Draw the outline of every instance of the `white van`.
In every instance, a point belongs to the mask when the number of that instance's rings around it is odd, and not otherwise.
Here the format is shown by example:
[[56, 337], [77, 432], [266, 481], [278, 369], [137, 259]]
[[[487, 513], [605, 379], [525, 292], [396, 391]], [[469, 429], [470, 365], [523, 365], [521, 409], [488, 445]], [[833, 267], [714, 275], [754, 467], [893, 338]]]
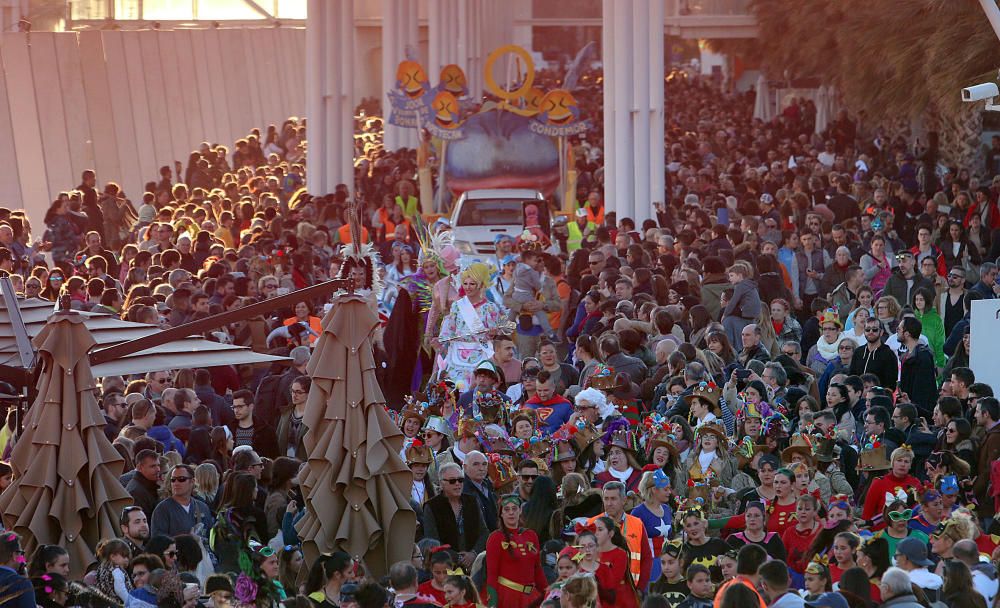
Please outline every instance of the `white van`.
[[460, 196], [456, 203], [451, 216], [451, 223], [455, 247], [464, 255], [490, 255], [495, 253], [494, 238], [501, 233], [517, 238], [524, 229], [524, 203], [534, 201], [541, 203], [539, 207], [546, 216], [542, 220], [544, 225], [548, 224], [547, 209], [543, 196], [538, 190], [522, 189], [483, 189], [467, 191]]

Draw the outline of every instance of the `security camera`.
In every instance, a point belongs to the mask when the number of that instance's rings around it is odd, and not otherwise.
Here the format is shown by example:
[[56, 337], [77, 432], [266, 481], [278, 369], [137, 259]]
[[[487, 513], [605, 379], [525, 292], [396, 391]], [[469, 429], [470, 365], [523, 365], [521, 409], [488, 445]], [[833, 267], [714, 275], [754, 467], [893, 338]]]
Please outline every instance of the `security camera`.
[[1000, 95], [1000, 91], [996, 83], [984, 83], [970, 87], [963, 88], [962, 93], [963, 102], [969, 102], [986, 101], [985, 111], [1000, 111], [1000, 104], [995, 104], [994, 99]]
[[968, 87], [962, 89], [962, 98], [964, 102], [972, 102], [986, 100], [992, 100], [992, 98], [1000, 96], [1000, 91], [996, 83], [985, 83]]

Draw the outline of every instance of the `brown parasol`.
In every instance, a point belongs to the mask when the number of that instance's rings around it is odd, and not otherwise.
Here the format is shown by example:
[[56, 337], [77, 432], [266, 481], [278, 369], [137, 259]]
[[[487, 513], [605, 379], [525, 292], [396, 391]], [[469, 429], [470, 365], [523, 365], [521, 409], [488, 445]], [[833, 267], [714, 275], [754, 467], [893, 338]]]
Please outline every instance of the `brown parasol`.
[[374, 577], [384, 576], [393, 563], [410, 560], [417, 518], [410, 505], [412, 474], [400, 455], [404, 437], [384, 409], [384, 398], [377, 382], [371, 337], [379, 320], [363, 297], [355, 294], [340, 295], [322, 322], [323, 329], [308, 367], [312, 382], [303, 422], [307, 429], [303, 439], [309, 457], [301, 482], [307, 512], [296, 525], [307, 559], [313, 562], [319, 555], [341, 550], [363, 561]]
[[57, 544], [69, 550], [72, 578], [81, 578], [89, 565], [96, 561], [95, 550], [99, 540], [117, 537], [119, 513], [133, 501], [118, 480], [125, 462], [104, 434], [105, 419], [94, 395], [95, 385], [87, 353], [96, 343], [79, 315], [71, 312], [60, 312], [53, 315], [34, 340], [42, 368], [37, 384], [38, 396], [27, 413], [23, 431], [12, 451], [10, 461], [14, 476], [13, 482], [0, 496], [0, 513], [5, 527], [19, 533], [29, 554], [40, 544]]

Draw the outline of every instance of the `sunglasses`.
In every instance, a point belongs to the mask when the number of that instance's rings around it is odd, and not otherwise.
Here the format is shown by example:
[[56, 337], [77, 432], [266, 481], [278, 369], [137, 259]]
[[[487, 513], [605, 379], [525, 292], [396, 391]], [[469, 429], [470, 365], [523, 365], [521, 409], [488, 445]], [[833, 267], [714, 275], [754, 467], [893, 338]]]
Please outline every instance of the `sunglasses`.
[[173, 558], [172, 559], [177, 557], [178, 553], [175, 549], [174, 551], [168, 551], [163, 554], [167, 557]]
[[171, 482], [182, 483], [189, 481], [193, 478], [189, 476], [181, 476], [179, 477], [173, 477], [171, 478]]
[[871, 328], [865, 328], [864, 331], [866, 333], [880, 333], [881, 329], [878, 327], [873, 327]]
[[464, 481], [464, 477], [458, 477], [454, 478], [442, 478], [441, 481], [445, 483], [453, 484], [460, 483]]
[[522, 480], [528, 481], [537, 479], [540, 476], [536, 474], [535, 475], [529, 474], [521, 474], [520, 476]]
[[912, 509], [908, 509], [901, 511], [892, 511], [888, 513], [889, 519], [894, 522], [907, 521], [912, 518]]

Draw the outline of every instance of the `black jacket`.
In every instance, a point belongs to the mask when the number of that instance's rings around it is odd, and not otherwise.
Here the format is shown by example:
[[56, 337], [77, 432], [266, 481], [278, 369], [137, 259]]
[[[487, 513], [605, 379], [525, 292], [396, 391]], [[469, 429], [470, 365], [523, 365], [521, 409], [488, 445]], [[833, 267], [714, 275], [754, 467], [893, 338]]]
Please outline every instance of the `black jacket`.
[[934, 359], [933, 355], [928, 346], [918, 343], [913, 352], [902, 359], [899, 388], [909, 396], [911, 402], [917, 406], [923, 416], [929, 417], [938, 396]]
[[488, 477], [484, 480], [483, 484], [486, 489], [486, 493], [481, 492], [472, 481], [466, 475], [463, 485], [463, 495], [468, 495], [477, 499], [482, 513], [484, 522], [488, 530], [487, 533], [491, 532], [497, 529], [499, 524], [497, 502], [498, 498]]
[[882, 387], [892, 390], [896, 389], [898, 369], [898, 360], [896, 356], [888, 346], [881, 344], [872, 354], [866, 345], [856, 349], [850, 365], [850, 375], [860, 376], [866, 373], [872, 373], [878, 376]]
[[919, 272], [912, 277], [913, 283], [911, 288], [907, 291], [907, 279], [903, 277], [900, 271], [896, 268], [887, 281], [883, 291], [883, 295], [893, 296], [901, 306], [906, 306], [911, 304], [911, 296], [917, 289], [923, 287], [929, 289], [934, 293], [934, 287], [933, 283], [922, 276]]
[[158, 486], [156, 482], [150, 481], [140, 474], [135, 474], [127, 485], [126, 489], [133, 499], [136, 505], [141, 507], [149, 520], [151, 520], [153, 511], [159, 502], [158, 493]]
[[449, 503], [447, 496], [440, 494], [425, 503], [423, 514], [425, 537], [430, 538], [436, 538], [443, 544], [450, 545], [453, 550], [460, 552], [472, 551], [477, 553], [484, 550], [489, 532], [486, 528], [476, 498], [468, 494], [462, 494], [461, 499], [464, 527], [463, 534], [459, 537], [459, 529], [454, 512]]
[[[254, 432], [252, 442], [254, 451], [260, 456], [273, 459], [279, 456], [278, 444], [275, 429], [259, 418], [254, 417]], [[236, 436], [238, 422], [234, 419], [228, 426], [234, 437]]]

